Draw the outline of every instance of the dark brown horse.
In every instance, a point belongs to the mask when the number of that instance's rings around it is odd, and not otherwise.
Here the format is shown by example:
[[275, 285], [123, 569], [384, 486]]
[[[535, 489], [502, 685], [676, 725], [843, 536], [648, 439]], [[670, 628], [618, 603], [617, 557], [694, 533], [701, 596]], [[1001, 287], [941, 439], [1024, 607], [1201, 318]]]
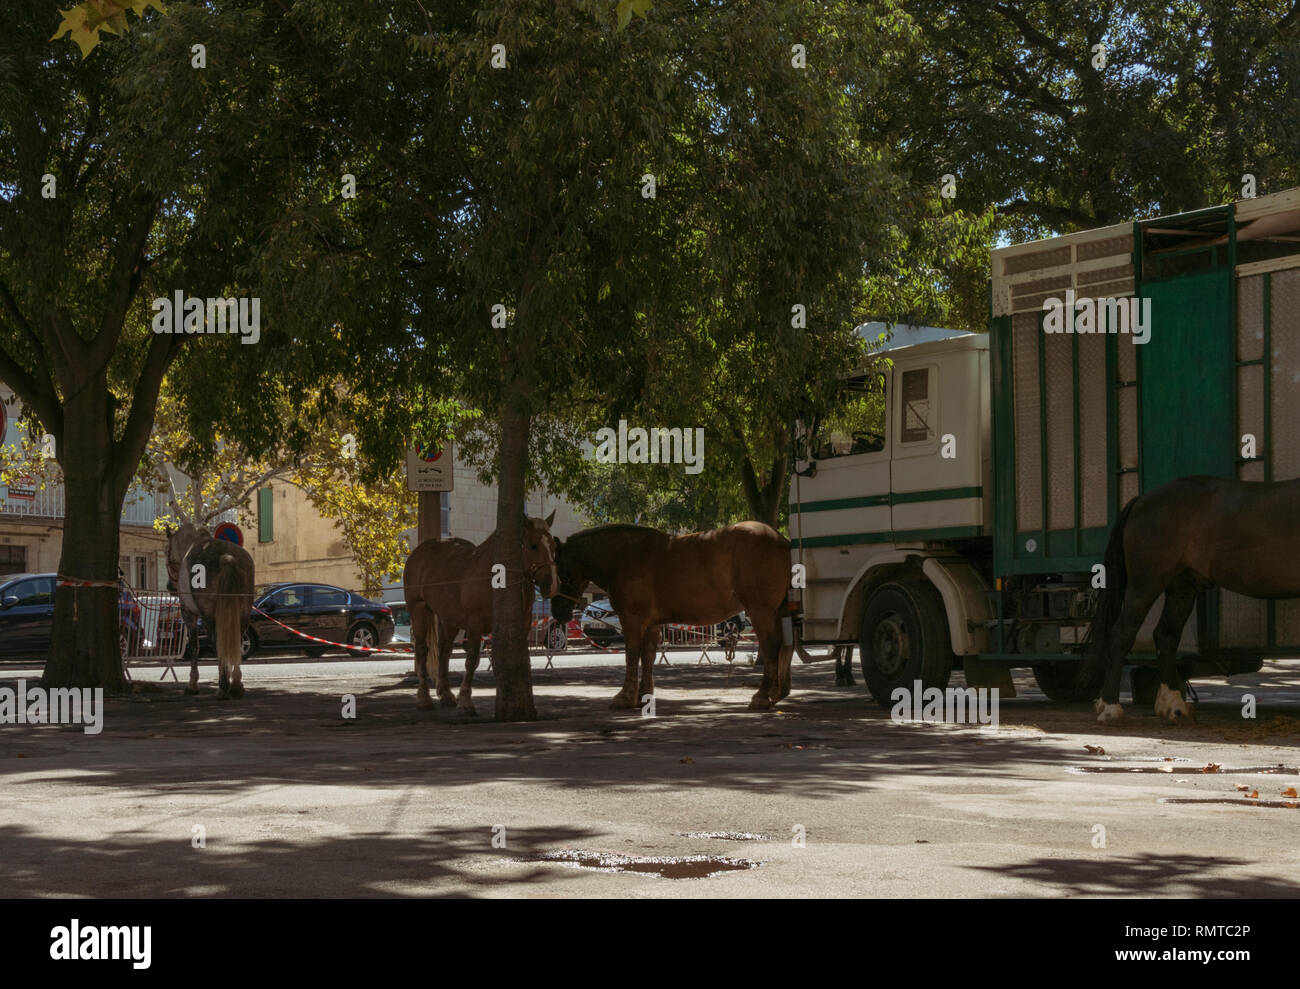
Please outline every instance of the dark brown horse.
[[749, 703], [752, 710], [766, 709], [789, 693], [791, 647], [782, 647], [781, 610], [791, 580], [790, 543], [768, 525], [751, 521], [705, 532], [671, 536], [653, 529], [629, 525], [610, 525], [580, 532], [561, 543], [556, 557], [561, 590], [552, 600], [552, 616], [563, 624], [569, 620], [574, 604], [590, 581], [605, 589], [622, 624], [626, 645], [626, 680], [610, 706], [620, 709], [639, 707], [653, 691], [653, 670], [661, 623], [715, 624], [745, 609], [757, 635], [763, 668], [762, 684]]
[[1177, 647], [1200, 590], [1213, 586], [1260, 599], [1300, 598], [1300, 558], [1292, 551], [1300, 542], [1300, 479], [1283, 482], [1246, 482], [1196, 475], [1174, 480], [1129, 502], [1113, 527], [1104, 558], [1106, 581], [1091, 628], [1092, 652], [1079, 683], [1100, 669], [1106, 674], [1096, 706], [1099, 723], [1122, 719], [1119, 692], [1122, 667], [1144, 619], [1162, 592], [1166, 602], [1153, 634], [1159, 657], [1161, 683], [1154, 708], [1157, 716], [1175, 723], [1193, 717], [1184, 697], [1185, 684], [1177, 668]]
[[[472, 700], [472, 680], [478, 665], [483, 635], [491, 631], [493, 616], [493, 566], [501, 561], [496, 532], [477, 547], [462, 538], [445, 541], [429, 540], [419, 545], [408, 558], [403, 577], [405, 599], [410, 616], [418, 682], [416, 704], [427, 709], [433, 706], [428, 690], [430, 650], [436, 662], [435, 689], [443, 706], [456, 706], [468, 716], [476, 713]], [[548, 597], [556, 589], [555, 541], [548, 531], [555, 512], [548, 519], [527, 518], [524, 527], [524, 575], [505, 574], [506, 587], [517, 589], [524, 601], [524, 614], [531, 614], [534, 584]], [[459, 631], [465, 630], [465, 670], [458, 699], [452, 694], [449, 682], [449, 659]]]

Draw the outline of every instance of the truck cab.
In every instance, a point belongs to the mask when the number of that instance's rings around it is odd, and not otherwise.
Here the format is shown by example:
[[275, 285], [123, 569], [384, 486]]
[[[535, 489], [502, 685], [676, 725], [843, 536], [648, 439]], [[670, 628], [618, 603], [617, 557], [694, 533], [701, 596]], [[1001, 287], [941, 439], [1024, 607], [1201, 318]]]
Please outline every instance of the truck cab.
[[991, 609], [987, 568], [991, 561], [992, 489], [989, 342], [987, 335], [932, 328], [898, 329], [880, 352], [884, 360], [845, 381], [850, 396], [879, 411], [878, 424], [813, 423], [802, 438], [789, 501], [793, 563], [803, 566], [801, 641], [806, 644], [860, 645], [866, 639], [896, 675], [874, 679], [864, 662], [864, 671], [873, 694], [914, 677], [942, 687], [957, 658], [986, 648]]

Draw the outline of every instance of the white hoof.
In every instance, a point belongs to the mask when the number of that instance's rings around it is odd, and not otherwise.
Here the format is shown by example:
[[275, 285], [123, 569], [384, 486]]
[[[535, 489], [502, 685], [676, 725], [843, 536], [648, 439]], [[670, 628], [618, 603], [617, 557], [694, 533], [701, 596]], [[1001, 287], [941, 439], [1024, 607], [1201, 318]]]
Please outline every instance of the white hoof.
[[1107, 704], [1100, 700], [1097, 701], [1096, 708], [1098, 715], [1097, 721], [1102, 724], [1118, 722], [1124, 720], [1124, 712], [1121, 704]]
[[1157, 717], [1173, 723], [1186, 722], [1193, 720], [1192, 710], [1180, 693], [1161, 683], [1158, 691], [1154, 709]]

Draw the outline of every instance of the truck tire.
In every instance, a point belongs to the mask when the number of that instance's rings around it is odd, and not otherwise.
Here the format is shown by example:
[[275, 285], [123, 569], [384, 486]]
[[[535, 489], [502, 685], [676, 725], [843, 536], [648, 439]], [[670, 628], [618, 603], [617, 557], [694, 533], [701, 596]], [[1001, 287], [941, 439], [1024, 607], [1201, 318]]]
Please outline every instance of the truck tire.
[[886, 708], [894, 707], [891, 693], [900, 686], [912, 692], [916, 680], [921, 680], [922, 690], [931, 687], [946, 689], [954, 662], [945, 609], [940, 594], [927, 579], [911, 579], [882, 585], [871, 594], [863, 614], [859, 651], [862, 674], [873, 699]]
[[1082, 668], [1081, 661], [1045, 662], [1033, 665], [1032, 670], [1039, 689], [1051, 700], [1057, 702], [1070, 702], [1089, 701], [1099, 696], [1105, 671], [1099, 670], [1080, 688], [1077, 684], [1077, 677]]

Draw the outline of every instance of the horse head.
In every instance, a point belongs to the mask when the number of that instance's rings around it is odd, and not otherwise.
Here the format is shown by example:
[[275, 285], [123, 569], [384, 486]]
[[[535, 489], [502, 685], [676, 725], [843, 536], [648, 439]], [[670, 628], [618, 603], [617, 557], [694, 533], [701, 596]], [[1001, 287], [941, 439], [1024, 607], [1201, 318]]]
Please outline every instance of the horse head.
[[544, 596], [550, 598], [556, 593], [558, 584], [556, 572], [556, 541], [549, 531], [555, 517], [555, 510], [545, 519], [525, 517], [524, 536], [524, 561], [525, 569]]
[[585, 575], [575, 559], [572, 551], [567, 549], [563, 541], [557, 541], [556, 562], [557, 585], [551, 600], [551, 615], [557, 622], [566, 623], [571, 619], [582, 592], [589, 582], [589, 578]]
[[186, 556], [194, 545], [206, 537], [211, 538], [207, 530], [198, 527], [189, 522], [184, 522], [177, 528], [168, 526], [166, 530], [168, 538], [166, 556], [166, 565], [168, 576], [168, 590], [176, 594], [181, 571]]

